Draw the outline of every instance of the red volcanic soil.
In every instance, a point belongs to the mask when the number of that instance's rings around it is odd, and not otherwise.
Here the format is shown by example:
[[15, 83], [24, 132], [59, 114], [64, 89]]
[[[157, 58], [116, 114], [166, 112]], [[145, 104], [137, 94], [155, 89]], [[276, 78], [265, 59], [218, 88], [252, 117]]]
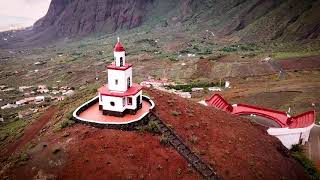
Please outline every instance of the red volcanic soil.
[[132, 131], [131, 132], [116, 130], [94, 128], [80, 124], [76, 124], [59, 132], [49, 132], [40, 139], [35, 147], [31, 148], [28, 152], [30, 158], [27, 162], [17, 163], [4, 174], [11, 179], [44, 179], [48, 178], [57, 179], [201, 179], [201, 177], [196, 171], [189, 167], [187, 162], [171, 147], [160, 145], [159, 136], [144, 132]]
[[283, 69], [288, 70], [297, 70], [314, 69], [320, 69], [320, 56], [312, 56], [308, 57], [304, 57], [292, 58], [282, 60], [278, 60], [279, 63]]
[[16, 152], [33, 139], [47, 123], [51, 118], [57, 111], [58, 109], [54, 106], [46, 110], [44, 114], [43, 114], [36, 120], [27, 128], [24, 131], [23, 136], [14, 143], [9, 145], [5, 153], [4, 157], [7, 157]]
[[67, 170], [62, 172], [61, 177], [73, 179], [72, 178], [76, 175], [81, 178], [90, 179], [97, 177], [107, 177], [111, 179], [116, 178], [129, 178], [138, 179], [143, 177], [147, 179], [160, 179], [158, 177], [172, 179], [197, 179], [199, 178], [198, 174], [194, 172], [192, 173], [188, 172], [188, 163], [172, 148], [160, 146], [158, 137], [143, 133], [131, 132], [125, 132], [114, 130], [102, 130], [96, 129], [91, 132], [80, 136], [80, 140], [71, 146], [78, 147], [69, 150], [68, 154], [73, 154], [68, 160], [66, 167]]
[[288, 179], [307, 179], [306, 175], [302, 166], [292, 158], [287, 155], [287, 151], [283, 145], [274, 137], [268, 135], [265, 128], [252, 124], [246, 119], [231, 115], [215, 109], [211, 107], [207, 107], [167, 93], [154, 90], [147, 90], [147, 94], [149, 94], [156, 103], [155, 113], [166, 123], [170, 125], [179, 136], [190, 146], [192, 150], [196, 152], [208, 163], [212, 166], [223, 179], [277, 179], [281, 178]]

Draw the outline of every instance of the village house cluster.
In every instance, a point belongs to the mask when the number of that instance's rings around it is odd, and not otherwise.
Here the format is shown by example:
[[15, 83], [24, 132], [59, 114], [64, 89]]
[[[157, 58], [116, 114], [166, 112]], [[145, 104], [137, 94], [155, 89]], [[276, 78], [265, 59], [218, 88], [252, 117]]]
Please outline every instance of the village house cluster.
[[58, 86], [49, 88], [45, 85], [31, 86], [21, 86], [17, 88], [9, 87], [2, 85], [0, 87], [0, 91], [4, 92], [8, 92], [17, 90], [18, 92], [23, 93], [24, 98], [18, 100], [13, 103], [9, 103], [1, 107], [1, 109], [6, 109], [15, 108], [29, 104], [40, 104], [46, 101], [60, 101], [64, 100], [66, 96], [70, 96], [74, 95], [75, 92], [73, 88], [67, 86], [57, 87]]
[[[191, 92], [184, 92], [181, 90], [170, 89], [166, 88], [169, 86], [173, 86], [178, 85], [174, 82], [171, 82], [167, 79], [166, 78], [160, 79], [156, 79], [150, 76], [149, 76], [147, 80], [141, 82], [140, 84], [141, 86], [150, 88], [150, 87], [166, 92], [178, 95], [183, 98], [188, 98], [186, 99], [192, 98], [192, 94], [195, 94], [203, 92], [205, 89], [201, 87], [196, 87], [191, 89]], [[222, 88], [220, 87], [208, 87], [208, 91], [213, 91], [211, 92], [218, 91], [222, 91]], [[230, 88], [230, 83], [231, 82], [227, 81], [225, 83], [225, 88]]]

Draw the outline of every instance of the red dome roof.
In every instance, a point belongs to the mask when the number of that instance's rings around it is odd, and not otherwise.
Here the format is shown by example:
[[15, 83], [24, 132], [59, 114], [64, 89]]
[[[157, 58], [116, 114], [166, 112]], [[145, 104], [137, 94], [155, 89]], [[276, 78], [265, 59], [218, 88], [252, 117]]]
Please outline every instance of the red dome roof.
[[118, 41], [114, 48], [114, 51], [117, 52], [121, 52], [125, 51], [125, 50], [121, 43], [119, 42]]

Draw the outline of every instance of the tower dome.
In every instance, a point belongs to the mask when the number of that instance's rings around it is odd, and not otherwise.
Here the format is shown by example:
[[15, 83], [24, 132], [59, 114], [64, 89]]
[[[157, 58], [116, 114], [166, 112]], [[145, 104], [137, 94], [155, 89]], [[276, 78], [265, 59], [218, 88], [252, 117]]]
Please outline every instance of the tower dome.
[[121, 43], [120, 44], [120, 39], [118, 36], [118, 41], [114, 48], [114, 51], [117, 52], [121, 52], [125, 51], [125, 50]]

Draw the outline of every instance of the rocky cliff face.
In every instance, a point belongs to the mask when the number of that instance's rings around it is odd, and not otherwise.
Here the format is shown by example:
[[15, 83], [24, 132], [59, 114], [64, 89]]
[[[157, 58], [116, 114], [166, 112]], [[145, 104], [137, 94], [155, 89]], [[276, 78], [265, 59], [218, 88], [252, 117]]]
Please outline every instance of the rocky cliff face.
[[[187, 26], [192, 26], [200, 30], [209, 29], [220, 37], [231, 36], [236, 36], [236, 39], [249, 42], [278, 40], [285, 41], [295, 41], [319, 39], [320, 35], [320, 12], [320, 0], [267, 0], [188, 0], [52, 0], [50, 7], [46, 15], [41, 19], [35, 23], [31, 31], [23, 32], [16, 36], [10, 43], [32, 42], [34, 44], [43, 44], [58, 38], [73, 37], [81, 37], [93, 33], [99, 33], [103, 34], [115, 32], [120, 29], [129, 29], [137, 27], [143, 24], [153, 26], [151, 22], [159, 23], [164, 21], [170, 32], [170, 26], [180, 24]], [[4, 45], [0, 41], [0, 45], [7, 46], [8, 42]]]
[[53, 0], [48, 11], [47, 15], [35, 23], [34, 29], [37, 31], [41, 31], [50, 29], [57, 33], [58, 36], [64, 36], [85, 35], [94, 32], [104, 32], [108, 33], [116, 31], [117, 29], [128, 28], [133, 28], [139, 26], [143, 21], [148, 7], [152, 6], [154, 0]]
[[[82, 35], [86, 35], [93, 32], [111, 33], [119, 29], [130, 29], [138, 26], [145, 22], [152, 16], [166, 16], [169, 11], [177, 10], [175, 15], [180, 21], [187, 22], [191, 19], [196, 21], [200, 25], [207, 23], [211, 24], [211, 29], [224, 36], [235, 34], [244, 39], [249, 41], [254, 40], [271, 40], [280, 38], [295, 39], [318, 38], [320, 31], [320, 14], [315, 12], [319, 11], [320, 4], [318, 0], [308, 0], [304, 1], [296, 0], [288, 0], [284, 1], [272, 0], [227, 0], [223, 1], [217, 0], [52, 0], [48, 13], [34, 25], [34, 30], [38, 32], [46, 31], [51, 33], [45, 33], [61, 37], [65, 37]], [[161, 13], [149, 13], [157, 10]]]

